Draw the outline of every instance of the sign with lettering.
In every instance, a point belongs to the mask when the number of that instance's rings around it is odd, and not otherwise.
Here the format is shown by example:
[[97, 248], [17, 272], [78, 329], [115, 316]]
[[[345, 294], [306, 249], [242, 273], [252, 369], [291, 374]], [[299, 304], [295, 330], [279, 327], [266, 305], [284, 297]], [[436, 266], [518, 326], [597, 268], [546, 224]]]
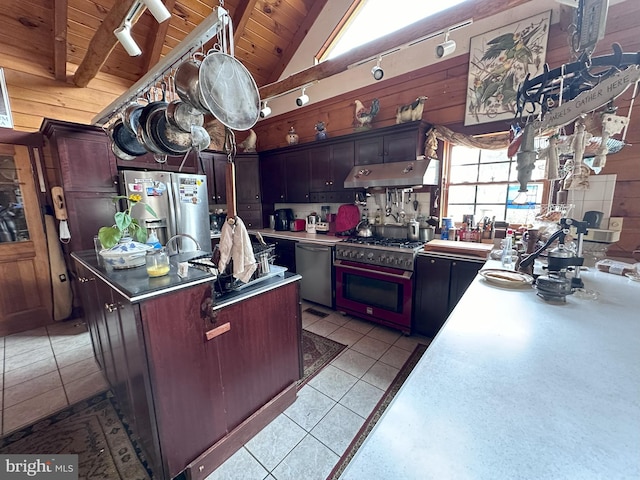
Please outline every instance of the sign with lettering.
[[572, 122], [581, 115], [594, 111], [610, 102], [626, 91], [627, 88], [640, 80], [640, 68], [637, 66], [631, 66], [626, 69], [615, 74], [600, 82], [600, 83], [589, 90], [581, 93], [573, 99], [564, 103], [555, 109], [546, 113], [543, 120], [534, 125], [540, 129], [545, 130], [566, 125]]

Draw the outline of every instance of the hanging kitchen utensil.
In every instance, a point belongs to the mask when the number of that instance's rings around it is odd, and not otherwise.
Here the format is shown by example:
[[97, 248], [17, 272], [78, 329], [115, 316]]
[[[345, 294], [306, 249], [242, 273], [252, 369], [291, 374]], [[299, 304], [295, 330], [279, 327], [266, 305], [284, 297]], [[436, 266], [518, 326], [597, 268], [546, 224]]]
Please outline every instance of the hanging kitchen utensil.
[[188, 103], [179, 100], [171, 102], [167, 105], [166, 114], [168, 122], [173, 126], [185, 132], [191, 132], [191, 126], [197, 126], [202, 127], [204, 123], [204, 114], [196, 109]]
[[166, 108], [167, 104], [165, 95], [166, 89], [163, 81], [163, 92], [161, 100], [150, 101], [150, 103], [144, 107], [140, 115], [138, 129], [138, 138], [142, 139], [143, 143], [149, 152], [158, 155], [165, 155], [167, 154], [154, 140], [151, 135], [152, 126], [150, 123], [150, 119], [155, 112], [164, 108]]
[[112, 141], [111, 145], [111, 149], [115, 156], [123, 160], [130, 161], [134, 160], [138, 157], [130, 155], [129, 155], [119, 149], [119, 147]]
[[200, 98], [200, 87], [199, 72], [201, 64], [201, 59], [202, 53], [196, 52], [191, 59], [184, 62], [178, 67], [174, 75], [174, 83], [177, 94], [182, 101], [191, 105], [200, 112], [208, 112], [207, 108], [202, 102]]
[[171, 155], [180, 155], [185, 153], [191, 148], [192, 142], [191, 134], [183, 131], [169, 124], [166, 117], [166, 108], [160, 108], [153, 113], [149, 119], [150, 135], [154, 142], [164, 154]]
[[125, 126], [129, 131], [135, 135], [137, 134], [137, 128], [139, 121], [140, 115], [144, 107], [144, 106], [136, 102], [131, 104], [125, 108], [123, 115], [123, 122]]
[[232, 56], [222, 52], [210, 51], [201, 64], [199, 70], [199, 82], [200, 98], [209, 111], [224, 125], [235, 130], [247, 130], [255, 125], [259, 117], [260, 105], [260, 98], [258, 89], [254, 79], [244, 65]]
[[137, 136], [132, 133], [128, 128], [126, 128], [122, 120], [117, 120], [111, 132], [113, 143], [123, 152], [128, 155], [135, 156], [140, 156], [147, 153], [145, 146], [139, 143]]

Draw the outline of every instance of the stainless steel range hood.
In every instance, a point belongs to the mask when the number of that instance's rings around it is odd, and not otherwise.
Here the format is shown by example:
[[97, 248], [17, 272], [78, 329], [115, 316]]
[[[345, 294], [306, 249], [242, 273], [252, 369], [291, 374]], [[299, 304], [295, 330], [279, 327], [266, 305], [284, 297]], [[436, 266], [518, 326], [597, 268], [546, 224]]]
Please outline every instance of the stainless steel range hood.
[[431, 159], [428, 160], [422, 159], [411, 161], [364, 165], [355, 166], [344, 181], [344, 188], [390, 187], [407, 187], [427, 185], [437, 185], [439, 182], [439, 161]]

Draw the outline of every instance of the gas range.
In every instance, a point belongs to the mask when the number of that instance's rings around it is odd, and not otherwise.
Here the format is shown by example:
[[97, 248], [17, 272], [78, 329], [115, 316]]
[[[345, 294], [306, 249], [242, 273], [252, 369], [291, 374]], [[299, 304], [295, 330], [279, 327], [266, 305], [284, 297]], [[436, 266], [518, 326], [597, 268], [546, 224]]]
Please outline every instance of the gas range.
[[369, 265], [388, 267], [409, 271], [413, 271], [415, 257], [420, 249], [424, 246], [424, 242], [414, 241], [408, 241], [404, 239], [372, 237], [350, 237], [336, 244], [336, 260], [342, 260]]

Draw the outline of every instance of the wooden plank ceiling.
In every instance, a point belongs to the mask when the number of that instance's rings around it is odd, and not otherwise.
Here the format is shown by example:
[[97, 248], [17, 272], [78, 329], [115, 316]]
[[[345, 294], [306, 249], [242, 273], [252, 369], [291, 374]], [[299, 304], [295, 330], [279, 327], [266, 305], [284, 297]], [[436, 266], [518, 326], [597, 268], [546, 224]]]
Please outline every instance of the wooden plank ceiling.
[[[327, 0], [166, 0], [162, 0], [173, 16], [159, 25], [147, 10], [138, 18], [132, 29], [132, 36], [144, 53], [138, 57], [130, 57], [116, 40], [113, 31], [122, 22], [134, 0], [8, 0], [0, 13], [3, 27], [0, 31], [0, 42], [5, 54], [28, 59], [48, 69], [56, 79], [69, 82], [84, 87], [100, 72], [125, 79], [132, 84], [154, 65], [222, 3], [232, 16], [235, 33], [235, 54], [250, 71], [259, 87], [277, 80], [302, 39], [319, 14]], [[69, 78], [69, 64], [79, 67], [73, 78]]]

